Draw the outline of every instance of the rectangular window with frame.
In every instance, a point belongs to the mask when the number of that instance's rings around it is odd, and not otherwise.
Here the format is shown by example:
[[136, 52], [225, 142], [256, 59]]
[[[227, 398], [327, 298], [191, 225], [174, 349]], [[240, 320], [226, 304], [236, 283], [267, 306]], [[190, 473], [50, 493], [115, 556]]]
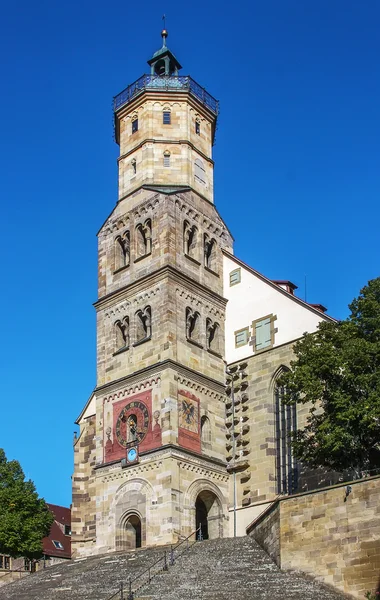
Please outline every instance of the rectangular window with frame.
[[163, 124], [166, 125], [170, 125], [171, 123], [171, 115], [170, 111], [164, 111], [163, 114]]
[[274, 327], [274, 321], [278, 318], [272, 314], [260, 319], [253, 321], [252, 326], [252, 331], [254, 338], [254, 347], [255, 351], [259, 351], [273, 346], [274, 342], [274, 336], [277, 331]]
[[235, 338], [235, 347], [237, 348], [245, 345], [248, 344], [249, 336], [249, 328], [247, 327], [242, 329], [241, 329], [234, 332]]
[[164, 167], [170, 167], [170, 155], [164, 155]]
[[134, 119], [132, 122], [132, 134], [138, 131], [138, 119]]
[[195, 121], [195, 133], [198, 135], [200, 135], [200, 123], [199, 121]]
[[237, 284], [241, 282], [241, 269], [239, 268], [236, 269], [230, 272], [229, 276], [230, 286], [236, 285]]

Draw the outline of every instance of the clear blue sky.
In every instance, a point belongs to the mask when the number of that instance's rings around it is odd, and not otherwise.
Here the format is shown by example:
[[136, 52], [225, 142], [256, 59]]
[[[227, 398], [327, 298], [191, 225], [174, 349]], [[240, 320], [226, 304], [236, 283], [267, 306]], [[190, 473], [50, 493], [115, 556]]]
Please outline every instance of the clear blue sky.
[[379, 31], [380, 3], [376, 0], [320, 0], [316, 2], [273, 0], [230, 3], [217, 1], [117, 3], [90, 0], [2, 2], [0, 25], [1, 72], [0, 135], [2, 234], [0, 238], [2, 262], [1, 326], [1, 412], [0, 443], [9, 458], [18, 459], [42, 496], [52, 503], [69, 505], [71, 499], [72, 445], [74, 422], [95, 385], [95, 312], [97, 265], [95, 234], [116, 203], [117, 147], [112, 138], [111, 98], [147, 70], [146, 61], [160, 45], [161, 13], [167, 13], [168, 44], [184, 67], [181, 74], [190, 74], [222, 102], [215, 150], [215, 203], [236, 238], [235, 251], [239, 257], [269, 277], [294, 281], [302, 298], [307, 274], [307, 301], [324, 303], [333, 317], [347, 317], [347, 305], [369, 279], [379, 275], [380, 125]]

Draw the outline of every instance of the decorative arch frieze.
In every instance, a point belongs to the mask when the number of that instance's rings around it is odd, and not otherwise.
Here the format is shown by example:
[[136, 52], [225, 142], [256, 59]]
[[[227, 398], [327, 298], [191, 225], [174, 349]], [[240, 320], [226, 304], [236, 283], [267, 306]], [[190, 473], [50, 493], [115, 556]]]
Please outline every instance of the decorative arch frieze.
[[190, 389], [194, 390], [203, 394], [211, 398], [224, 402], [225, 400], [225, 395], [219, 393], [189, 379], [178, 374], [177, 379], [178, 383], [183, 385]]
[[115, 401], [115, 400], [124, 398], [134, 394], [140, 391], [145, 390], [151, 388], [155, 385], [158, 385], [161, 381], [161, 377], [159, 374], [144, 381], [136, 383], [126, 387], [121, 390], [112, 393], [103, 397], [103, 402]]

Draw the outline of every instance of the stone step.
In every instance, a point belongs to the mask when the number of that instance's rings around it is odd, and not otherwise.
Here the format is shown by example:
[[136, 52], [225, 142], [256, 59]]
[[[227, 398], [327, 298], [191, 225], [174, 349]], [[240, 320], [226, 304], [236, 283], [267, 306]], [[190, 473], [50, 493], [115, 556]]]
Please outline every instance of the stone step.
[[[342, 595], [298, 574], [282, 572], [253, 539], [247, 537], [197, 542], [180, 556], [167, 572], [160, 571], [150, 584], [139, 587], [140, 580], [133, 585], [134, 591], [138, 587], [134, 600], [228, 600], [237, 596], [241, 600], [272, 600], [277, 597], [283, 600], [340, 600]], [[124, 581], [124, 598], [128, 597], [128, 577], [133, 579], [164, 554], [162, 547], [125, 553], [110, 554], [62, 563], [0, 588], [0, 600], [106, 600], [121, 587], [119, 582]]]

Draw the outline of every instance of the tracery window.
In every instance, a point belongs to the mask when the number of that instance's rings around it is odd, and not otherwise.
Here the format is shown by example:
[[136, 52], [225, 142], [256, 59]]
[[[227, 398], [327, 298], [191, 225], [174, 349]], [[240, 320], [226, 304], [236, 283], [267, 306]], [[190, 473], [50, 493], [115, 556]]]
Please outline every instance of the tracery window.
[[297, 492], [298, 482], [298, 472], [297, 463], [292, 451], [290, 440], [291, 433], [297, 430], [297, 420], [296, 405], [285, 405], [283, 401], [285, 394], [285, 388], [276, 386], [274, 393], [275, 413], [276, 456], [276, 467], [277, 493], [291, 494]]
[[151, 306], [146, 306], [145, 308], [136, 312], [136, 340], [135, 344], [145, 341], [150, 340], [152, 331], [151, 322]]

